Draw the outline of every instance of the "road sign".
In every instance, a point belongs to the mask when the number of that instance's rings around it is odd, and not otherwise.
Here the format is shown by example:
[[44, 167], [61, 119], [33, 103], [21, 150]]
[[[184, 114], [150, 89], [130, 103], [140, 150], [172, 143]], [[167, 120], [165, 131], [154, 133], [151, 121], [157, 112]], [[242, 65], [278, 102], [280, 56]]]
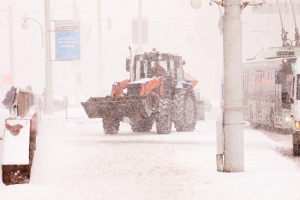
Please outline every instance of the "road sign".
[[[134, 44], [138, 44], [138, 21], [137, 19], [133, 19], [132, 24], [132, 43]], [[148, 44], [148, 20], [142, 20], [142, 44]]]
[[56, 41], [56, 60], [80, 60], [80, 23], [79, 21], [63, 20], [57, 20], [56, 22], [55, 20]]
[[76, 60], [80, 59], [80, 33], [78, 32], [56, 32], [56, 60]]
[[80, 31], [80, 23], [79, 21], [63, 20], [56, 20], [55, 23], [55, 31]]

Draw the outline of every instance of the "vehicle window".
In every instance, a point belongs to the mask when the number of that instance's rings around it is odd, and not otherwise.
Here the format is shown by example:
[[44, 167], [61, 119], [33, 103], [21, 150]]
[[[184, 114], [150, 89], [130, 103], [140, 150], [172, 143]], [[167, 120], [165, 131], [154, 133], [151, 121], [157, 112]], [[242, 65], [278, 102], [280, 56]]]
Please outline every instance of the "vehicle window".
[[138, 61], [136, 63], [136, 76], [135, 80], [140, 80], [141, 68], [141, 63], [142, 62]]
[[161, 61], [159, 61], [160, 66], [164, 68], [166, 72], [168, 70], [167, 67], [167, 61], [165, 60]]
[[175, 78], [175, 69], [174, 60], [170, 60], [170, 64], [171, 74], [172, 78]]
[[298, 74], [297, 77], [297, 90], [296, 99], [299, 100], [300, 100], [300, 74]]
[[184, 75], [182, 63], [181, 57], [179, 57], [180, 68], [177, 69], [178, 82], [179, 81], [184, 81]]
[[[164, 61], [159, 61], [159, 65], [165, 69], [166, 72], [167, 70], [167, 60], [162, 60]], [[151, 68], [154, 67], [154, 61], [151, 61]]]
[[294, 98], [294, 91], [295, 81], [295, 77], [293, 77], [292, 91], [292, 98]]
[[147, 78], [148, 76], [148, 61], [144, 61], [144, 73]]

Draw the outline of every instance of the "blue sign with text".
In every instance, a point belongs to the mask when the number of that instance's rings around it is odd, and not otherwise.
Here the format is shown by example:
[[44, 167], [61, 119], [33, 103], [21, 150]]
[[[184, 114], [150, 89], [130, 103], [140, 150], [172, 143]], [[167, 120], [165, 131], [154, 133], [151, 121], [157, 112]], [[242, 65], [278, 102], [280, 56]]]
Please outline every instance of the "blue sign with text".
[[80, 59], [80, 33], [78, 32], [56, 32], [56, 60], [76, 60]]

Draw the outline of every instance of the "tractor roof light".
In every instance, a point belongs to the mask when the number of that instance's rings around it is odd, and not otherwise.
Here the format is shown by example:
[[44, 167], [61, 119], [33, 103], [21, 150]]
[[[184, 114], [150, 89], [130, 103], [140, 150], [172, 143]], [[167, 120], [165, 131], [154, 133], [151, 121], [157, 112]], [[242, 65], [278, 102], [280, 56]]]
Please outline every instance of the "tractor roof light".
[[152, 51], [156, 51], [156, 47], [154, 47], [153, 46]]
[[298, 129], [300, 129], [300, 125], [299, 121], [296, 121], [295, 123], [295, 127]]

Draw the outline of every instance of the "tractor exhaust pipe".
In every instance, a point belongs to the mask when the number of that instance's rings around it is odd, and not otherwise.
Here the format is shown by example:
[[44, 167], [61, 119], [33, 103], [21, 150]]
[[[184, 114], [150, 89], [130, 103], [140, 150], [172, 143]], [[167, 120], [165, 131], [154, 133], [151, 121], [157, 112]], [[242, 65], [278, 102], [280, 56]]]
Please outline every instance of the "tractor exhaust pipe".
[[130, 57], [130, 82], [133, 82], [134, 80], [134, 76], [133, 63], [133, 59], [132, 50], [130, 46], [129, 45]]

